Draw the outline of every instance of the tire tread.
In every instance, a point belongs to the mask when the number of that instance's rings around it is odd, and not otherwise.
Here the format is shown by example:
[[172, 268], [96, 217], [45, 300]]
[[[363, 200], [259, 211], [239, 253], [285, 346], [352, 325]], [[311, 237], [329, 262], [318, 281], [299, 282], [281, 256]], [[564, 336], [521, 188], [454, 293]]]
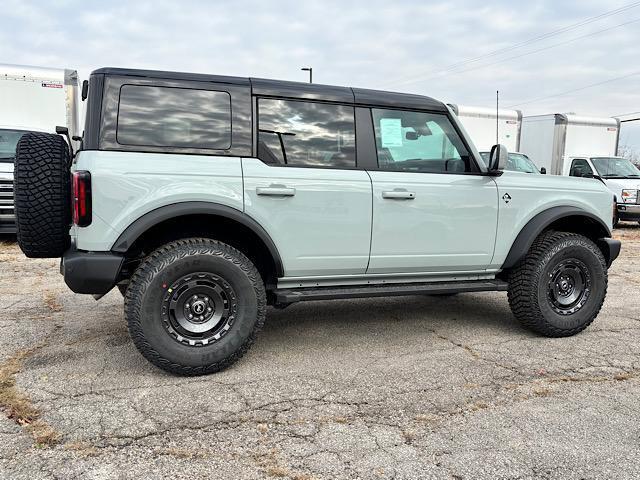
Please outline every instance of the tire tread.
[[71, 222], [71, 191], [70, 166], [71, 160], [68, 145], [60, 135], [35, 132], [31, 132], [22, 136], [17, 145], [14, 176], [14, 204], [16, 219], [18, 244], [26, 256], [32, 258], [59, 258], [70, 245], [69, 229]]

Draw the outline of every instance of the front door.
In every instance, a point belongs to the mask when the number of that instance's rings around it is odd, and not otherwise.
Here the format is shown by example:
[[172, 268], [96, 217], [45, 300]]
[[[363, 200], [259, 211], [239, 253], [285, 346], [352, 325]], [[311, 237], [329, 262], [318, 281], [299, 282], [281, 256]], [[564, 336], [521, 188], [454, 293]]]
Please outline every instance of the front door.
[[378, 170], [370, 171], [373, 189], [373, 219], [371, 252], [368, 273], [446, 272], [478, 271], [485, 269], [491, 262], [495, 245], [498, 210], [497, 185], [491, 177], [478, 174], [478, 167], [445, 113], [434, 113], [381, 109], [372, 109], [378, 164]]

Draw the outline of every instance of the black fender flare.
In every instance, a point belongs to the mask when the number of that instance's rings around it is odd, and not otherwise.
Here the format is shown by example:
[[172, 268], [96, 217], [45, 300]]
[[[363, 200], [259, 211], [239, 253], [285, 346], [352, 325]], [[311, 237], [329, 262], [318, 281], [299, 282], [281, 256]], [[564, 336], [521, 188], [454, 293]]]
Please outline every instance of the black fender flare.
[[242, 225], [252, 231], [265, 245], [272, 257], [276, 268], [276, 272], [279, 277], [284, 275], [284, 269], [281, 257], [274, 242], [264, 228], [255, 220], [240, 210], [224, 205], [211, 202], [199, 201], [186, 201], [163, 206], [146, 213], [137, 219], [124, 230], [112, 246], [111, 251], [115, 253], [126, 253], [136, 240], [144, 233], [154, 226], [167, 220], [183, 216], [197, 214], [213, 215], [226, 218]]
[[521, 230], [514, 241], [506, 258], [502, 265], [502, 269], [507, 269], [512, 267], [526, 255], [534, 241], [548, 226], [559, 220], [569, 217], [584, 217], [597, 226], [598, 232], [595, 238], [606, 238], [611, 237], [611, 232], [609, 227], [598, 217], [591, 213], [576, 207], [562, 206], [556, 206], [543, 211], [534, 216]]

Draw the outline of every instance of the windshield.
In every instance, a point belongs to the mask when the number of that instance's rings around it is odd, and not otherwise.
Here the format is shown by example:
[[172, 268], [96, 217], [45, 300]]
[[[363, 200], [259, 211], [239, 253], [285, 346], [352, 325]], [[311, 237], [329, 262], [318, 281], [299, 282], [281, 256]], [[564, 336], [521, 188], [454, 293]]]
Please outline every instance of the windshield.
[[26, 131], [20, 130], [0, 129], [0, 162], [13, 162], [15, 156], [17, 143], [23, 134], [27, 133]]
[[[518, 153], [508, 153], [508, 160], [506, 165], [505, 170], [522, 172], [527, 173], [539, 174], [540, 172], [535, 165], [526, 155]], [[489, 152], [480, 152], [485, 164], [488, 164], [489, 160], [490, 154]]]
[[611, 157], [599, 157], [597, 158], [591, 158], [592, 162], [600, 176], [606, 178], [619, 177], [617, 178], [640, 177], [640, 170], [634, 166], [632, 162], [627, 159]]

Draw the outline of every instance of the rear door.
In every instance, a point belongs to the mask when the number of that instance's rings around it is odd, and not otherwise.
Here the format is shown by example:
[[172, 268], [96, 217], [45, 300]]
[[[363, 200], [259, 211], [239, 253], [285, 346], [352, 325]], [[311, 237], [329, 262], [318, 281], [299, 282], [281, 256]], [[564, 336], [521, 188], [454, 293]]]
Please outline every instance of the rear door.
[[365, 273], [369, 257], [372, 212], [371, 197], [371, 181], [366, 171], [356, 168], [354, 107], [349, 105], [313, 101], [270, 98], [258, 98], [256, 103], [257, 117], [257, 158], [242, 158], [244, 184], [245, 212], [261, 224], [277, 245], [284, 264], [285, 277], [300, 277]]
[[373, 108], [372, 112], [378, 168], [370, 172], [373, 188], [373, 219], [371, 253], [367, 273], [447, 272], [476, 271], [486, 269], [491, 262], [495, 243], [498, 212], [497, 185], [491, 177], [480, 174], [471, 155], [445, 113], [435, 113]]

